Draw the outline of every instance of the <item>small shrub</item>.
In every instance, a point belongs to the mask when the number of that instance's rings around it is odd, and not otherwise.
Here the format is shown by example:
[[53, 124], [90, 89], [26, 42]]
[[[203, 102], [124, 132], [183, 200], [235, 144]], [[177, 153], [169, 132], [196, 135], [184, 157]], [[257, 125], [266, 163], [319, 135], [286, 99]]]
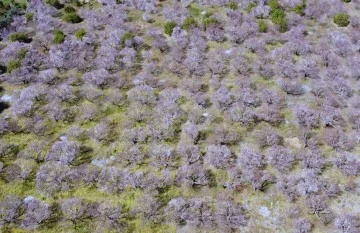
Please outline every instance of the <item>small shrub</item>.
[[164, 30], [165, 34], [170, 35], [172, 34], [173, 30], [177, 25], [176, 22], [172, 21], [168, 21], [170, 22], [166, 22], [164, 26]]
[[56, 8], [56, 9], [60, 9], [64, 7], [64, 5], [59, 2], [61, 1], [57, 0], [46, 0], [45, 3], [46, 3]]
[[342, 0], [342, 2], [346, 3], [350, 3], [352, 1], [350, 0]]
[[334, 16], [334, 23], [338, 25], [340, 27], [344, 27], [348, 26], [350, 22], [349, 18], [350, 18], [348, 14], [344, 13], [339, 13]]
[[197, 23], [196, 22], [194, 18], [190, 16], [191, 17], [187, 17], [184, 21], [182, 27], [183, 29], [188, 30], [192, 27], [195, 27]]
[[24, 59], [26, 54], [28, 51], [28, 49], [23, 48], [22, 50], [21, 48], [17, 55], [18, 58], [20, 59]]
[[122, 35], [121, 40], [121, 45], [124, 46], [126, 41], [129, 40], [133, 39], [134, 37], [134, 35], [130, 32], [126, 32]]
[[5, 27], [12, 22], [12, 20], [13, 16], [19, 13], [19, 12], [18, 8], [14, 7], [9, 8], [11, 9], [7, 9], [0, 4], [0, 28], [1, 28]]
[[252, 2], [250, 2], [247, 7], [246, 11], [249, 13], [251, 12], [254, 7], [256, 7], [256, 3]]
[[280, 24], [283, 20], [285, 17], [286, 16], [284, 11], [280, 9], [274, 9], [276, 10], [272, 11], [271, 15], [271, 19], [274, 24]]
[[283, 19], [279, 24], [279, 31], [282, 33], [286, 32], [288, 29], [288, 25], [286, 19]]
[[281, 9], [276, 9], [272, 11], [271, 15], [271, 19], [273, 23], [279, 25], [279, 30], [280, 32], [284, 32], [287, 31], [288, 27], [286, 16], [285, 12]]
[[14, 60], [12, 60], [8, 62], [7, 67], [7, 73], [10, 73], [14, 70], [20, 67], [20, 60], [18, 59]]
[[28, 37], [25, 33], [21, 33], [17, 32], [16, 33], [12, 33], [9, 37], [10, 41], [14, 42], [17, 41], [26, 43], [30, 43], [32, 40], [32, 39]]
[[293, 8], [293, 12], [295, 12], [295, 13], [300, 15], [304, 15], [304, 12], [306, 8], [306, 4], [305, 0], [303, 0], [302, 3]]
[[75, 12], [70, 12], [72, 13], [65, 13], [62, 18], [63, 18], [64, 21], [69, 23], [73, 23], [73, 24], [82, 22], [83, 19]]
[[260, 34], [261, 33], [266, 33], [268, 28], [268, 26], [266, 22], [267, 21], [262, 20], [258, 20], [257, 22]]
[[273, 10], [279, 9], [280, 7], [280, 6], [277, 0], [269, 0], [268, 2], [268, 6]]
[[204, 18], [202, 22], [204, 27], [206, 28], [207, 27], [211, 24], [216, 24], [220, 23], [216, 20], [218, 19], [207, 17], [205, 18]]
[[200, 16], [201, 12], [201, 8], [200, 10], [197, 6], [193, 5], [190, 5], [188, 8], [188, 9], [190, 16], [191, 16], [195, 17]]
[[29, 12], [28, 11], [25, 15], [27, 22], [34, 20], [33, 19], [34, 13]]
[[53, 37], [54, 35], [53, 42], [55, 44], [59, 44], [63, 43], [65, 39], [65, 35], [61, 30], [57, 29], [53, 31]]
[[65, 5], [64, 10], [65, 13], [71, 13], [76, 12], [76, 9], [73, 7], [69, 5]]
[[86, 34], [86, 30], [85, 29], [81, 29], [75, 32], [75, 37], [80, 40], [82, 40], [82, 39]]
[[230, 9], [234, 10], [238, 9], [238, 6], [236, 2], [231, 2], [227, 4], [227, 7]]

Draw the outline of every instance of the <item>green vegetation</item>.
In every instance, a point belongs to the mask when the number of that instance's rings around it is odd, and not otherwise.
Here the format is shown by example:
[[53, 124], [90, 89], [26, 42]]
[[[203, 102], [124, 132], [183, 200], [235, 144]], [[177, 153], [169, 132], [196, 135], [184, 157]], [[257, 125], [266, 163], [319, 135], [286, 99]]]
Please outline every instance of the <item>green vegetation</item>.
[[26, 43], [30, 43], [32, 40], [32, 39], [28, 37], [25, 33], [15, 32], [16, 33], [12, 33], [9, 37], [9, 40], [13, 42], [17, 41]]
[[246, 8], [247, 13], [250, 13], [255, 6], [256, 8], [256, 3], [252, 2], [248, 4], [247, 9]]
[[83, 19], [75, 12], [71, 12], [69, 13], [65, 13], [62, 17], [62, 19], [66, 22], [76, 24], [74, 23], [78, 23], [82, 22]]
[[342, 2], [346, 3], [350, 3], [352, 1], [350, 0], [342, 0]]
[[33, 19], [34, 13], [29, 12], [28, 11], [25, 15], [27, 22], [34, 20]]
[[75, 37], [80, 40], [82, 40], [82, 39], [86, 34], [86, 30], [85, 29], [81, 29], [75, 32]]
[[19, 13], [19, 12], [18, 8], [13, 6], [8, 9], [2, 5], [1, 1], [0, 3], [0, 28], [6, 27], [6, 26], [12, 22], [12, 17], [17, 14]]
[[201, 8], [200, 10], [196, 5], [192, 4], [188, 6], [188, 9], [190, 16], [195, 17], [196, 17], [200, 16], [201, 12]]
[[295, 13], [300, 15], [304, 15], [304, 12], [306, 8], [306, 2], [307, 1], [303, 0], [302, 3], [293, 8], [293, 12], [295, 12]]
[[21, 63], [21, 59], [22, 61], [25, 57], [29, 49], [23, 48], [22, 49], [21, 48], [17, 54], [17, 59], [9, 61], [6, 68], [6, 72], [9, 73], [10, 73], [14, 70], [20, 67]]
[[131, 32], [126, 32], [122, 35], [121, 40], [121, 45], [124, 46], [125, 46], [125, 42], [128, 40], [130, 40], [135, 37], [134, 36]]
[[259, 32], [264, 33], [266, 33], [268, 28], [267, 22], [264, 20], [257, 20], [258, 28], [259, 28]]
[[24, 59], [26, 54], [28, 51], [28, 49], [23, 48], [21, 49], [20, 50], [17, 55], [19, 59]]
[[286, 15], [284, 11], [280, 9], [276, 9], [272, 12], [271, 17], [271, 19], [274, 24], [280, 24], [285, 19]]
[[192, 27], [195, 27], [197, 24], [195, 20], [192, 16], [190, 16], [186, 18], [183, 23], [182, 28], [186, 30], [188, 30]]
[[277, 0], [270, 0], [268, 3], [271, 9], [271, 19], [273, 23], [279, 25], [279, 30], [280, 32], [284, 32], [287, 31], [288, 27], [287, 23], [286, 14], [284, 10], [280, 8], [280, 6]]
[[345, 27], [349, 25], [350, 21], [349, 19], [350, 17], [348, 14], [344, 13], [339, 13], [334, 16], [334, 23], [338, 25], [340, 27]]
[[53, 31], [53, 37], [54, 35], [53, 42], [55, 44], [59, 44], [63, 43], [65, 39], [65, 34], [59, 29], [57, 29]]
[[211, 24], [216, 24], [220, 23], [216, 20], [218, 19], [207, 17], [205, 17], [202, 22], [202, 23], [204, 27], [205, 28], [209, 26]]
[[64, 7], [64, 5], [59, 2], [61, 1], [57, 0], [45, 0], [45, 3], [50, 5], [56, 8], [56, 9], [60, 9]]
[[14, 70], [20, 67], [20, 59], [15, 59], [17, 60], [12, 60], [8, 62], [7, 67], [7, 73], [10, 73]]
[[269, 0], [268, 3], [269, 7], [273, 10], [281, 8], [280, 7], [280, 6], [277, 0]]
[[282, 32], [282, 33], [287, 31], [288, 29], [288, 25], [286, 19], [282, 20], [281, 21], [278, 25], [279, 25], [279, 31]]
[[64, 9], [63, 9], [65, 13], [71, 13], [76, 12], [76, 9], [70, 5], [65, 5]]
[[13, 16], [20, 14], [21, 14], [24, 9], [26, 9], [27, 3], [27, 1], [25, 0], [0, 0], [0, 28], [6, 27], [6, 26], [12, 22]]
[[177, 25], [176, 22], [172, 21], [168, 21], [170, 22], [166, 22], [164, 26], [164, 30], [165, 34], [170, 35], [172, 34], [173, 30]]
[[231, 2], [227, 4], [227, 7], [230, 9], [234, 10], [238, 9], [238, 4], [235, 2]]

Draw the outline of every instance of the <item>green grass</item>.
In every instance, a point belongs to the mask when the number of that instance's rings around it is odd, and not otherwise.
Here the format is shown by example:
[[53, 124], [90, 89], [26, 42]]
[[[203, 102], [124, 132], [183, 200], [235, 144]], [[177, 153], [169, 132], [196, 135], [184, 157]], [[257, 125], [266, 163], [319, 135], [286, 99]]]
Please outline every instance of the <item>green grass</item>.
[[183, 23], [182, 28], [186, 30], [192, 29], [190, 28], [192, 27], [196, 27], [197, 23], [195, 19], [193, 18], [195, 17], [190, 16], [186, 18]]
[[26, 54], [28, 51], [29, 50], [25, 48], [21, 48], [23, 49], [20, 49], [17, 55], [17, 57], [21, 60], [25, 58]]
[[61, 4], [59, 0], [45, 0], [45, 3], [50, 5], [56, 8], [56, 9], [60, 9], [64, 7], [64, 5], [62, 3]]
[[275, 9], [271, 14], [271, 19], [274, 24], [280, 24], [284, 19], [286, 15], [284, 11], [280, 9]]
[[130, 32], [125, 32], [122, 36], [120, 41], [122, 46], [124, 47], [125, 46], [125, 42], [128, 40], [130, 40], [134, 38], [134, 35]]
[[288, 26], [287, 25], [286, 12], [281, 9], [276, 9], [272, 11], [271, 15], [271, 19], [273, 23], [279, 25], [279, 30], [280, 32], [284, 32], [287, 31]]
[[260, 34], [261, 33], [266, 33], [268, 28], [268, 26], [265, 20], [257, 20], [257, 22]]
[[231, 2], [226, 5], [229, 9], [235, 10], [238, 9], [238, 4], [235, 2]]
[[279, 6], [278, 0], [269, 0], [268, 3], [268, 5], [272, 10], [279, 9], [280, 5]]
[[256, 3], [252, 2], [250, 2], [247, 7], [246, 9], [247, 13], [250, 13], [255, 6], [256, 8]]
[[27, 22], [29, 22], [33, 20], [34, 13], [30, 12], [27, 12], [25, 15]]
[[303, 0], [302, 3], [293, 8], [292, 11], [296, 13], [297, 14], [301, 15], [302, 17], [304, 14], [304, 12], [306, 8], [306, 2], [307, 1]]
[[190, 15], [190, 17], [196, 17], [200, 16], [200, 15], [202, 11], [196, 4], [192, 4], [188, 6], [188, 11]]
[[59, 29], [57, 29], [53, 31], [53, 37], [54, 35], [53, 42], [55, 44], [59, 44], [63, 43], [65, 39], [65, 34]]
[[86, 30], [85, 29], [81, 29], [75, 32], [75, 37], [80, 40], [84, 39], [83, 38], [86, 34]]
[[19, 68], [21, 64], [21, 63], [20, 59], [14, 59], [16, 60], [12, 60], [8, 62], [7, 67], [7, 73], [12, 73], [12, 71]]
[[71, 13], [76, 12], [76, 9], [70, 5], [65, 5], [65, 7], [63, 9], [65, 13]]
[[28, 37], [25, 33], [20, 32], [16, 32], [11, 34], [10, 34], [9, 39], [12, 43], [13, 42], [17, 41], [25, 43], [29, 43], [33, 40], [32, 39]]
[[170, 37], [172, 33], [174, 28], [177, 26], [176, 22], [172, 21], [168, 21], [170, 22], [166, 22], [164, 25], [164, 30], [165, 34], [169, 35]]
[[207, 17], [205, 17], [202, 21], [202, 23], [205, 28], [209, 26], [211, 24], [218, 24], [220, 23], [216, 20], [218, 19]]
[[78, 23], [82, 22], [84, 20], [75, 12], [71, 12], [69, 13], [65, 13], [62, 17], [62, 19], [66, 22], [75, 24]]

